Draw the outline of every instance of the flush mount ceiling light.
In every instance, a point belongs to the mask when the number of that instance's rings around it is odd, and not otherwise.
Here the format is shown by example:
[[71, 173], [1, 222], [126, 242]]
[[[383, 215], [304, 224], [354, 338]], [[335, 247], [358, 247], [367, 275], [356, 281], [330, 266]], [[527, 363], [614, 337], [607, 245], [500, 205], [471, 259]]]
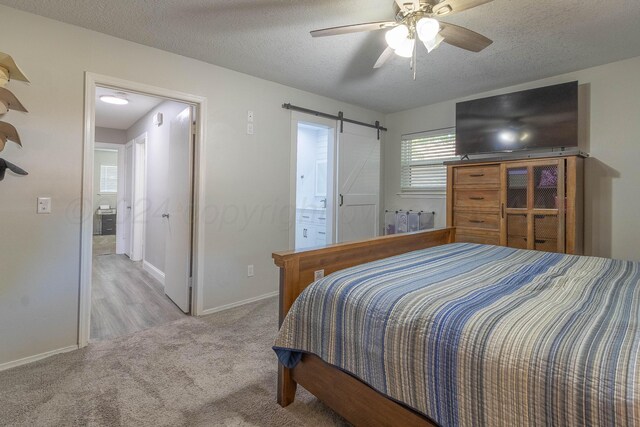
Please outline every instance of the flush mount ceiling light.
[[106, 95], [102, 95], [99, 99], [103, 102], [110, 104], [117, 105], [127, 105], [129, 102], [125, 93], [121, 92], [115, 92], [117, 93]]
[[312, 37], [318, 37], [387, 29], [385, 37], [388, 46], [375, 63], [374, 68], [379, 68], [394, 54], [407, 58], [411, 58], [410, 67], [413, 72], [413, 78], [416, 79], [416, 66], [418, 39], [424, 44], [428, 52], [437, 48], [443, 41], [453, 46], [474, 52], [479, 52], [491, 44], [491, 40], [482, 35], [463, 27], [441, 21], [441, 17], [470, 9], [490, 2], [493, 0], [394, 0], [394, 8], [395, 16], [393, 21], [384, 21], [334, 27], [317, 30], [311, 32]]

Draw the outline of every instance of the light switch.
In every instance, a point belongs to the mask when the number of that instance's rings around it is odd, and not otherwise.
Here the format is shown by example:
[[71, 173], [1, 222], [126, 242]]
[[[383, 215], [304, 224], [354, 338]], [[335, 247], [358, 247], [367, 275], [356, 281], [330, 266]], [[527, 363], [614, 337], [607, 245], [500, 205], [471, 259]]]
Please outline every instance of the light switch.
[[254, 121], [254, 112], [250, 110], [249, 110], [247, 114], [247, 121], [251, 123]]
[[37, 213], [40, 214], [50, 214], [51, 212], [51, 198], [49, 197], [39, 197], [37, 200]]
[[254, 133], [254, 127], [253, 123], [247, 123], [247, 134], [249, 135], [253, 135]]

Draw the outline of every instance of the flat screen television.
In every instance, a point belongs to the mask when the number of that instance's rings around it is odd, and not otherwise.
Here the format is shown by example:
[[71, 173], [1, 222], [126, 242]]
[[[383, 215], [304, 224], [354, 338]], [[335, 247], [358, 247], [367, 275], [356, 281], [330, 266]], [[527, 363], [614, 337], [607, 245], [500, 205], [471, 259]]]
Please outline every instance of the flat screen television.
[[456, 155], [480, 154], [528, 150], [576, 147], [578, 143], [578, 81], [457, 103], [456, 108]]

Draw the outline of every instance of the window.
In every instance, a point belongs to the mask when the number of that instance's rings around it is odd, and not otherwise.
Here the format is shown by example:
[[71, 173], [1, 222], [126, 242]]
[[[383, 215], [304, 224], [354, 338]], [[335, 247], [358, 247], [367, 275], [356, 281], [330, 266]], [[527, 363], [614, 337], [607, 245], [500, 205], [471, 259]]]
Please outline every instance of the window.
[[105, 165], [100, 165], [100, 193], [117, 193], [117, 166]]
[[401, 143], [401, 192], [420, 191], [431, 191], [444, 192], [446, 188], [446, 167], [442, 162], [458, 159], [455, 155], [455, 128], [443, 129], [415, 134], [403, 135]]

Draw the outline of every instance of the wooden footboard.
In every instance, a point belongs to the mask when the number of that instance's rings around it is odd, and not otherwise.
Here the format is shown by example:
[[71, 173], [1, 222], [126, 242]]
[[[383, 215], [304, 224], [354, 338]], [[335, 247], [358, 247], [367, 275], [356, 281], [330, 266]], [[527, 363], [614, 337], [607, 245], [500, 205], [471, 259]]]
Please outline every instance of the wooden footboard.
[[[332, 245], [316, 249], [273, 253], [274, 262], [280, 269], [280, 293], [279, 316], [281, 324], [293, 303], [303, 290], [314, 281], [315, 271], [323, 270], [324, 275], [353, 266], [412, 251], [455, 242], [455, 228], [444, 229], [387, 236], [361, 241]], [[402, 417], [398, 419], [415, 421], [405, 425], [432, 425], [425, 418], [379, 394], [365, 384], [343, 372], [309, 356], [305, 356], [302, 363], [293, 370], [285, 368], [279, 364], [278, 393], [278, 403], [285, 407], [294, 401], [297, 382], [337, 412], [355, 424], [362, 424], [362, 419], [358, 418], [358, 410], [354, 412], [348, 408], [368, 407], [368, 425], [386, 425], [376, 422], [381, 417]], [[336, 389], [349, 389], [349, 404], [345, 406], [344, 402], [345, 396], [336, 400]], [[318, 374], [323, 371], [322, 377], [327, 378], [332, 370], [337, 371], [330, 376], [331, 382], [320, 381]], [[389, 402], [385, 404], [373, 400], [374, 395]]]

